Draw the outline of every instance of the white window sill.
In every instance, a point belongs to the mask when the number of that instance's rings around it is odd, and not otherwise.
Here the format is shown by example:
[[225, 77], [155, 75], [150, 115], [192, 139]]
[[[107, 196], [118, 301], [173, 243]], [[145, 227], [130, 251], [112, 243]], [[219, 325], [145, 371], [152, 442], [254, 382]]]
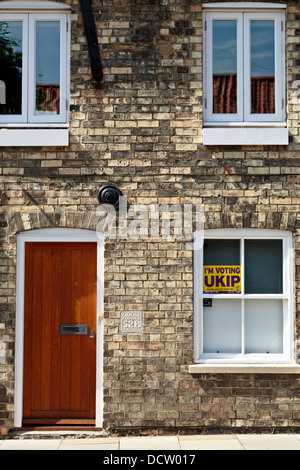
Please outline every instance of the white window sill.
[[300, 365], [296, 364], [195, 364], [189, 366], [189, 373], [194, 374], [214, 374], [218, 373], [227, 374], [243, 374], [247, 373], [252, 374], [300, 374]]
[[272, 9], [276, 9], [280, 8], [282, 9], [286, 9], [286, 5], [282, 4], [272, 3], [268, 3], [240, 2], [227, 2], [223, 4], [217, 3], [204, 4], [203, 7], [205, 9], [219, 9], [217, 10], [224, 9], [243, 9], [241, 10], [248, 9], [267, 9], [265, 8]]
[[65, 5], [61, 3], [52, 2], [36, 1], [26, 1], [22, 0], [20, 1], [13, 1], [15, 2], [7, 1], [2, 1], [0, 4], [0, 10], [20, 10], [18, 11], [26, 10], [24, 11], [33, 10], [40, 10], [44, 11], [48, 9], [51, 10], [55, 9], [56, 10], [70, 10], [70, 5]]
[[49, 122], [39, 123], [40, 122], [32, 123], [18, 123], [13, 122], [9, 123], [0, 123], [0, 129], [10, 128], [17, 129], [29, 129], [42, 128], [46, 129], [55, 128], [69, 128], [69, 124], [67, 123], [53, 123]]
[[23, 147], [39, 146], [37, 147], [46, 146], [69, 146], [69, 129], [67, 128], [32, 129], [32, 128], [13, 129], [9, 128], [0, 128], [0, 147]]
[[277, 145], [289, 145], [289, 133], [287, 127], [253, 127], [249, 128], [241, 127], [223, 127], [209, 127], [203, 128], [203, 144], [206, 145]]

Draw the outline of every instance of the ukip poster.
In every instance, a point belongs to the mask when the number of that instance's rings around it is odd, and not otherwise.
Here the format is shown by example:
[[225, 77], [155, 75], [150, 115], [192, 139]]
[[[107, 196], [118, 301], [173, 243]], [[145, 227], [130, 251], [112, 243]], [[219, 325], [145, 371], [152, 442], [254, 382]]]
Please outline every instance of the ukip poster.
[[241, 266], [204, 266], [203, 271], [203, 293], [222, 293], [241, 294]]

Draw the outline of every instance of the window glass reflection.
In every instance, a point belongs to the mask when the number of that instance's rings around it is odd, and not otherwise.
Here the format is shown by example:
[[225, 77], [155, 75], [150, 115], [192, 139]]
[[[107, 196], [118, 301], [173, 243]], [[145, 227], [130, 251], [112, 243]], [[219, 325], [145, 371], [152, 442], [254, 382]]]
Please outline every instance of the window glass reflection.
[[237, 20], [214, 20], [213, 23], [213, 112], [221, 114], [237, 113]]
[[37, 21], [36, 26], [36, 114], [59, 114], [60, 110], [60, 21]]
[[0, 106], [0, 115], [18, 115], [22, 114], [22, 25], [22, 21], [0, 21], [0, 79], [2, 83], [4, 99], [1, 99]]
[[251, 20], [251, 114], [261, 114], [263, 113], [270, 114], [275, 114], [275, 37], [274, 20]]

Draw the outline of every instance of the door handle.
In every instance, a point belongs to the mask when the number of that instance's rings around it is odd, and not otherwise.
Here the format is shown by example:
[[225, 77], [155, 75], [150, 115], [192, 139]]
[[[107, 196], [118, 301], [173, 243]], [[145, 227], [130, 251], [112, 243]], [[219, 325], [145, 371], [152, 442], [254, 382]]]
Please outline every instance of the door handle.
[[90, 338], [94, 338], [95, 336], [94, 331], [92, 330], [90, 330], [89, 336]]

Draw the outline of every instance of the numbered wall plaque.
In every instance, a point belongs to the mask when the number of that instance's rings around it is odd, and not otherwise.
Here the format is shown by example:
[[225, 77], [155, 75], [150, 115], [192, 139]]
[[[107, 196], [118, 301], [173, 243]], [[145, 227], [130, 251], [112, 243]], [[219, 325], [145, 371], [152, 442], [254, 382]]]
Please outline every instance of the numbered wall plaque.
[[129, 310], [131, 311], [122, 311], [121, 314], [121, 332], [124, 333], [141, 333], [143, 329], [143, 312], [141, 311]]

